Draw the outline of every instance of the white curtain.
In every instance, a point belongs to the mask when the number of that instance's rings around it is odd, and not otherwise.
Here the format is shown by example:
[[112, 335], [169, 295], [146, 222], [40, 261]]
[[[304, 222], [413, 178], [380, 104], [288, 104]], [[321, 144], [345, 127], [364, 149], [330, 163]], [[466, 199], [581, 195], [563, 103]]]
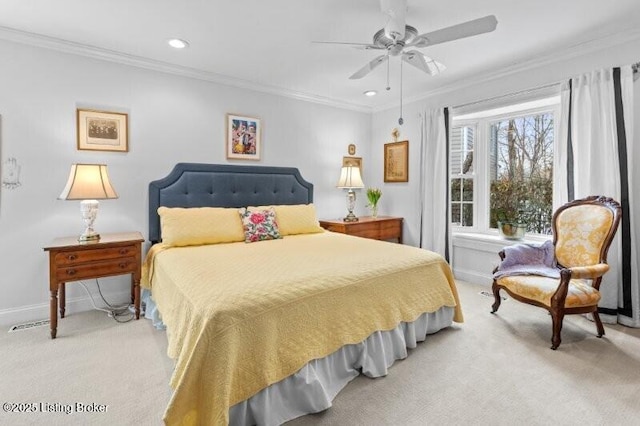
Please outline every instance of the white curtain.
[[420, 195], [421, 217], [420, 247], [439, 253], [448, 261], [450, 260], [451, 247], [449, 211], [448, 128], [448, 111], [444, 109], [432, 109], [421, 113], [421, 144], [420, 183], [419, 187]]
[[604, 276], [601, 288], [602, 299], [599, 305], [602, 319], [606, 322], [619, 322], [626, 325], [640, 327], [637, 242], [633, 235], [634, 216], [638, 214], [633, 208], [632, 150], [633, 146], [633, 83], [631, 66], [598, 70], [573, 78], [563, 86], [561, 94], [562, 120], [559, 127], [559, 142], [555, 157], [554, 208], [568, 201], [592, 195], [610, 196], [620, 202], [623, 208], [622, 221], [608, 254], [609, 272]]

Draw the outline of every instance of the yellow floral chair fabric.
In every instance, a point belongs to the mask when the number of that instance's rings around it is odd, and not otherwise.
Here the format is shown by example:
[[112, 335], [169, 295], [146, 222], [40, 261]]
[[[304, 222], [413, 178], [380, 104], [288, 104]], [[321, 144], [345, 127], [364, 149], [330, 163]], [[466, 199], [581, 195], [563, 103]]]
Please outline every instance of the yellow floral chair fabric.
[[[560, 275], [559, 279], [533, 275], [503, 275], [493, 281], [492, 287], [495, 299], [491, 313], [497, 312], [501, 302], [500, 292], [502, 288], [516, 300], [545, 308], [551, 313], [553, 325], [552, 349], [557, 349], [561, 342], [560, 336], [563, 318], [567, 314], [592, 313], [598, 330], [598, 338], [605, 334], [597, 309], [601, 297], [599, 290], [602, 277], [609, 269], [606, 259], [607, 252], [619, 224], [621, 213], [620, 204], [613, 199], [599, 196], [592, 196], [565, 204], [556, 211], [553, 217], [553, 227], [555, 256]], [[504, 261], [505, 255], [503, 250], [499, 255]]]

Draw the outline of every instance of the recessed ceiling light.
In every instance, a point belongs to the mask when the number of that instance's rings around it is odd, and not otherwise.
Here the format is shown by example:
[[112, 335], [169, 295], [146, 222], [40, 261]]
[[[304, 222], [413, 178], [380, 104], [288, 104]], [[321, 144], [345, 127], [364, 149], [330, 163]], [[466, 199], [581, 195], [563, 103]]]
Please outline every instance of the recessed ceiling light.
[[365, 95], [369, 97], [375, 96], [377, 93], [377, 91], [373, 90], [367, 90], [369, 91], [365, 91], [364, 94]]
[[170, 39], [169, 41], [168, 39], [168, 44], [172, 47], [177, 49], [181, 49], [185, 48], [189, 46], [189, 44], [187, 41], [180, 39]]

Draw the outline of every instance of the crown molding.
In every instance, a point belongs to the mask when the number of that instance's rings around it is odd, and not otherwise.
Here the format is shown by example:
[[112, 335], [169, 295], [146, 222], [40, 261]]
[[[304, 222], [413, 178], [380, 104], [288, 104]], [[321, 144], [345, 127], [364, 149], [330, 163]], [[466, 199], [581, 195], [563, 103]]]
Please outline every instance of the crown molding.
[[369, 106], [341, 101], [325, 97], [273, 86], [260, 84], [250, 81], [227, 76], [222, 74], [215, 73], [123, 53], [111, 50], [19, 30], [7, 27], [0, 26], [0, 39], [8, 41], [85, 57], [107, 61], [124, 65], [176, 75], [259, 92], [270, 94], [332, 107], [360, 112], [371, 113], [373, 109]]
[[[18, 43], [111, 62], [134, 67], [245, 89], [357, 112], [376, 113], [398, 107], [400, 103], [396, 101], [377, 106], [370, 106], [342, 101], [274, 86], [261, 84], [220, 74], [123, 53], [111, 50], [28, 32], [7, 27], [0, 26], [0, 39]], [[501, 79], [514, 74], [535, 68], [563, 61], [629, 42], [640, 40], [640, 28], [634, 28], [630, 30], [618, 32], [602, 37], [575, 44], [552, 52], [544, 56], [538, 56], [530, 60], [504, 67], [499, 71], [490, 71], [468, 78], [464, 78], [423, 93], [404, 98], [404, 105], [424, 100], [433, 96], [444, 94]]]
[[[543, 56], [537, 56], [533, 59], [507, 66], [498, 71], [488, 71], [470, 78], [464, 78], [430, 91], [404, 98], [405, 105], [424, 100], [433, 96], [444, 94], [497, 80], [532, 69], [578, 57], [616, 46], [622, 44], [640, 40], [640, 28], [634, 28], [627, 31], [619, 32], [602, 37], [575, 44], [565, 48], [557, 50]], [[385, 111], [399, 106], [401, 102], [392, 102], [380, 106], [376, 106], [371, 109], [374, 113]]]

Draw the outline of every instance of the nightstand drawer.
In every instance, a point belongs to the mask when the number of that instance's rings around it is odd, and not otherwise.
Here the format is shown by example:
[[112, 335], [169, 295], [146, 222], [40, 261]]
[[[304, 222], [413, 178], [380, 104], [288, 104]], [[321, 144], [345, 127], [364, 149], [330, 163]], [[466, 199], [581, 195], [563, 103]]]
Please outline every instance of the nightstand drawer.
[[345, 233], [345, 227], [343, 226], [330, 224], [323, 227], [327, 230], [333, 232], [341, 233]]
[[95, 260], [114, 259], [119, 259], [125, 256], [134, 256], [139, 249], [134, 245], [128, 246], [109, 248], [103, 248], [78, 251], [68, 251], [57, 253], [55, 256], [55, 263], [59, 266], [80, 264], [86, 262], [91, 262]]
[[355, 222], [345, 222], [342, 220], [323, 220], [319, 221], [321, 227], [330, 231], [342, 233], [349, 235], [372, 239], [383, 240], [388, 240], [395, 239], [402, 244], [402, 226], [403, 218], [383, 216], [384, 217], [360, 217], [360, 220]]
[[56, 269], [56, 279], [62, 282], [67, 281], [74, 281], [86, 278], [92, 278], [130, 273], [136, 270], [138, 264], [135, 257], [129, 257], [125, 258], [120, 258], [112, 260], [97, 262], [86, 264], [63, 266]]
[[402, 226], [400, 221], [387, 221], [389, 222], [382, 223], [380, 227], [380, 239], [386, 240], [387, 239], [397, 238], [401, 234], [402, 230]]

